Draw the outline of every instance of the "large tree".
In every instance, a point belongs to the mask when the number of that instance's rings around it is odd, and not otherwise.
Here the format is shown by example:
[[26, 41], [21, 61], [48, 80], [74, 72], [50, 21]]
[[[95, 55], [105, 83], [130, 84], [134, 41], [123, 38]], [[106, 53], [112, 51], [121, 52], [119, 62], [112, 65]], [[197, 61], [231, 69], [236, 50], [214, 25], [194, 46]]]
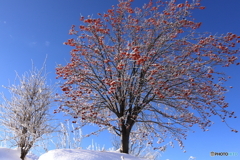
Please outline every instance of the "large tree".
[[75, 47], [71, 51], [71, 61], [65, 66], [58, 66], [56, 70], [59, 78], [63, 78], [64, 82], [61, 87], [64, 94], [58, 96], [62, 103], [59, 109], [68, 113], [82, 121], [82, 125], [89, 124], [97, 124], [101, 130], [108, 129], [121, 137], [121, 152], [128, 153], [130, 132], [133, 140], [147, 141], [151, 145], [155, 139], [160, 144], [168, 135], [172, 135], [179, 143], [183, 147], [181, 139], [186, 137], [186, 131], [196, 123], [204, 130], [212, 124], [209, 118], [212, 115], [218, 115], [223, 121], [227, 116], [234, 117], [234, 112], [227, 111], [228, 104], [224, 100], [224, 93], [228, 90], [222, 85], [226, 78], [225, 74], [220, 72], [221, 68], [236, 64], [239, 56], [239, 50], [235, 46], [239, 41], [240, 37], [232, 33], [228, 33], [224, 35], [214, 35], [206, 33], [200, 34], [195, 32], [202, 24], [194, 21], [191, 15], [191, 10], [206, 8], [201, 6], [199, 0], [177, 4], [175, 0], [165, 2], [157, 0], [151, 1], [140, 8], [131, 8], [132, 0], [119, 0], [118, 5], [113, 7], [103, 14], [98, 14], [100, 18], [94, 18], [90, 16], [80, 18], [81, 24], [77, 30], [73, 25], [70, 31], [70, 35], [76, 35], [77, 38], [70, 39], [63, 44]]
[[24, 160], [26, 156], [35, 143], [43, 138], [43, 136], [52, 133], [54, 129], [53, 125], [50, 125], [50, 121], [52, 120], [52, 116], [50, 116], [49, 111], [53, 97], [53, 88], [46, 84], [46, 73], [44, 67], [39, 70], [33, 67], [31, 71], [27, 72], [21, 76], [17, 75], [19, 83], [15, 85], [11, 85], [8, 87], [4, 87], [9, 90], [11, 98], [10, 100], [4, 96], [3, 97], [4, 102], [0, 104], [0, 125], [5, 128], [2, 128], [7, 135], [1, 140], [7, 140], [13, 143], [13, 146], [17, 146], [21, 152], [20, 159]]

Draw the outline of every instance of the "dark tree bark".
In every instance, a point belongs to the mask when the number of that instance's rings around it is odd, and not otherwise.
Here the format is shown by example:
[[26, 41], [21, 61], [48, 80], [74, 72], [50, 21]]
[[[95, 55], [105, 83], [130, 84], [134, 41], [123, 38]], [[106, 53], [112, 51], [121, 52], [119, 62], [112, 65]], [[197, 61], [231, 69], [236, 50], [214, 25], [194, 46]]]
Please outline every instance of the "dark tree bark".
[[29, 151], [22, 148], [21, 149], [21, 154], [20, 158], [23, 160], [24, 160], [28, 152]]
[[121, 140], [121, 145], [122, 143], [121, 147], [120, 152], [125, 153], [127, 153], [128, 155], [129, 151], [129, 143], [130, 133], [130, 129], [126, 129], [128, 128], [125, 126], [122, 127]]

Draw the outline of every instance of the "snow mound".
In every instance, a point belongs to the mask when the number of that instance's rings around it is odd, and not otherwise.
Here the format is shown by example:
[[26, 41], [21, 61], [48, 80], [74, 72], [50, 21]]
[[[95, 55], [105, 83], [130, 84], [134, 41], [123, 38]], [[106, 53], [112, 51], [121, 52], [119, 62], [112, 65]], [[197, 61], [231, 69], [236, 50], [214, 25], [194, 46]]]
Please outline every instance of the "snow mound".
[[114, 152], [104, 152], [87, 150], [77, 149], [55, 149], [57, 150], [52, 150], [40, 156], [38, 160], [144, 160], [133, 156], [126, 154]]
[[0, 148], [0, 160], [21, 160], [20, 157], [20, 152], [18, 150], [6, 148]]
[[[12, 149], [0, 147], [0, 160], [21, 160], [20, 157], [20, 150], [16, 149]], [[28, 156], [24, 159], [29, 160], [37, 160], [37, 157], [33, 155], [26, 155]], [[32, 157], [35, 157], [35, 159], [32, 159]]]

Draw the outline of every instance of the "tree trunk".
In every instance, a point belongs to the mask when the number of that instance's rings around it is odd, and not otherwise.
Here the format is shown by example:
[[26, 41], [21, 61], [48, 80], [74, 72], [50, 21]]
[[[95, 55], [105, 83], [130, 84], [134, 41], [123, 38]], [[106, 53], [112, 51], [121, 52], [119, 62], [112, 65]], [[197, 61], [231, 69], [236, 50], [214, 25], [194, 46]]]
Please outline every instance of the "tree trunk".
[[22, 148], [21, 149], [21, 154], [20, 158], [23, 160], [24, 160], [28, 152], [29, 151], [27, 151]]
[[128, 155], [129, 151], [129, 143], [130, 129], [127, 129], [126, 126], [123, 125], [122, 127], [121, 138], [121, 147], [120, 152], [123, 153], [127, 153]]

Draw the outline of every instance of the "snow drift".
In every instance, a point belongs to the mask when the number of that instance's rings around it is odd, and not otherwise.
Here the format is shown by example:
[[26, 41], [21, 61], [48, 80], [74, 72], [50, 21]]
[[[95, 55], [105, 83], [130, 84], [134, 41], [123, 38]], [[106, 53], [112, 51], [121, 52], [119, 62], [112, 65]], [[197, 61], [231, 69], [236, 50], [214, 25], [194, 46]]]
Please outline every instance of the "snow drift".
[[104, 152], [87, 150], [77, 149], [55, 149], [57, 150], [52, 150], [44, 154], [39, 157], [39, 160], [143, 160], [127, 154], [126, 154], [114, 152]]
[[[52, 150], [42, 155], [38, 158], [34, 155], [27, 155], [27, 156], [26, 160], [144, 160], [127, 154], [116, 152], [93, 151], [92, 150], [72, 149], [55, 149], [57, 150]], [[0, 148], [0, 160], [21, 160], [20, 157], [20, 150], [14, 149], [4, 148]]]
[[[21, 160], [20, 157], [20, 150], [16, 149], [12, 149], [0, 147], [0, 160]], [[34, 155], [27, 155], [26, 160], [37, 160], [37, 157]]]
[[21, 160], [20, 157], [20, 151], [6, 148], [0, 148], [0, 160]]

